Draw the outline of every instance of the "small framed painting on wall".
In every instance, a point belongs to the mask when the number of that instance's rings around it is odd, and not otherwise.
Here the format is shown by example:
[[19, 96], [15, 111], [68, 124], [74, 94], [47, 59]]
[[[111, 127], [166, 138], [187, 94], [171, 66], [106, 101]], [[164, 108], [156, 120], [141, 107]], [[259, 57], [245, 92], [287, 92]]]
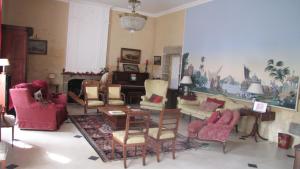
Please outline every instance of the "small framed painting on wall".
[[154, 65], [161, 65], [161, 56], [154, 56], [154, 63], [153, 61]]
[[30, 39], [28, 42], [28, 54], [32, 54], [45, 55], [47, 54], [47, 40], [42, 40]]
[[127, 63], [140, 64], [141, 56], [141, 50], [137, 49], [121, 48], [121, 62], [123, 63]]

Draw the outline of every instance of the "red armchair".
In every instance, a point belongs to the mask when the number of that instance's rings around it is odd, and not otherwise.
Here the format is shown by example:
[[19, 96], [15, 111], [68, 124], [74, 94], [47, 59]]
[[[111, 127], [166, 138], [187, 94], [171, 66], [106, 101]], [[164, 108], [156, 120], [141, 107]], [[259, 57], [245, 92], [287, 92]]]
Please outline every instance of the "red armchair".
[[226, 142], [232, 130], [238, 122], [240, 117], [240, 116], [239, 112], [230, 110], [225, 110], [221, 112], [219, 118], [217, 114], [218, 113], [213, 113], [211, 117], [205, 121], [199, 122], [197, 124], [197, 121], [193, 123], [193, 121], [189, 126], [188, 130], [189, 134], [189, 137], [207, 141], [214, 141], [221, 142], [223, 145], [223, 151], [225, 154], [226, 146]]
[[[48, 91], [38, 86], [33, 83], [24, 83], [15, 86], [15, 88], [10, 89], [10, 94], [14, 108], [15, 108], [16, 114], [17, 123], [21, 129], [49, 130], [55, 130], [59, 128], [60, 124], [64, 122], [67, 118], [67, 113], [66, 109], [67, 97], [64, 95], [57, 95], [54, 97], [47, 93]], [[33, 97], [33, 93], [41, 88], [44, 96], [46, 96], [47, 103], [39, 102], [35, 101]]]

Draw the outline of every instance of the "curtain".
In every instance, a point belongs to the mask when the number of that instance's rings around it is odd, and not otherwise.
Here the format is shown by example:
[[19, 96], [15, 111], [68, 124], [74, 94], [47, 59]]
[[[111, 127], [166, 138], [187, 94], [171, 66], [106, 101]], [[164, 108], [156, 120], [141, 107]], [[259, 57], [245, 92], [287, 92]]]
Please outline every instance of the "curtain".
[[70, 0], [69, 5], [69, 10], [67, 42], [66, 62], [65, 69], [66, 72], [76, 72], [83, 73], [87, 72], [98, 73], [105, 67], [106, 63], [107, 48], [108, 36], [109, 22], [110, 6], [95, 2], [91, 2], [75, 0]]

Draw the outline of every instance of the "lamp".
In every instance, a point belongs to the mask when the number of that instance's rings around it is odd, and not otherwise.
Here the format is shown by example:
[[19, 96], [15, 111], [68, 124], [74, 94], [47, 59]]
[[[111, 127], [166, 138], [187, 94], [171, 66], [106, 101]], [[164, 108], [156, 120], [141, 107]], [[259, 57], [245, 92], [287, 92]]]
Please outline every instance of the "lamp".
[[129, 0], [129, 8], [130, 8], [132, 12], [130, 13], [124, 13], [119, 15], [120, 19], [120, 21], [121, 27], [131, 32], [139, 31], [143, 29], [146, 23], [147, 17], [143, 15], [136, 13], [136, 8], [139, 8], [141, 3], [139, 0]]
[[[264, 94], [262, 86], [260, 83], [251, 83], [247, 91], [249, 93], [257, 95], [261, 95]], [[256, 98], [254, 96], [253, 100], [254, 102]]]
[[191, 77], [192, 76], [184, 76], [180, 82], [180, 84], [184, 85], [184, 95], [188, 95], [189, 93], [189, 87], [188, 86], [192, 84], [193, 84]]
[[0, 66], [3, 66], [2, 73], [5, 74], [6, 74], [5, 70], [5, 66], [9, 66], [10, 64], [9, 65], [9, 60], [7, 58], [4, 58], [0, 59]]

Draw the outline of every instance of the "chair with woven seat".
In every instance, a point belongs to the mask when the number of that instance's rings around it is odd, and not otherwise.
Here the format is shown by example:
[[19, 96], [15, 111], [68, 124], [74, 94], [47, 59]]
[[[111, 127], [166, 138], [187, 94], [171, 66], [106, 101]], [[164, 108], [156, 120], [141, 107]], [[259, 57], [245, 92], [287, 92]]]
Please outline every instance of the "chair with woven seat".
[[157, 160], [159, 163], [160, 159], [160, 151], [162, 143], [163, 142], [168, 141], [172, 141], [172, 149], [173, 159], [175, 159], [175, 148], [176, 136], [177, 134], [179, 121], [181, 113], [180, 114], [180, 109], [163, 109], [160, 113], [159, 126], [156, 128], [149, 128], [148, 136], [155, 141], [156, 146], [156, 150]]
[[127, 161], [127, 147], [131, 146], [135, 146], [135, 151], [137, 146], [141, 146], [142, 148], [143, 165], [145, 165], [146, 151], [147, 141], [147, 137], [148, 133], [150, 116], [149, 113], [141, 112], [127, 112], [126, 123], [126, 125], [125, 130], [121, 131], [116, 131], [112, 133], [113, 137], [112, 138], [112, 158], [114, 158], [115, 149], [115, 145], [116, 143], [120, 144], [123, 148], [124, 169], [125, 168], [127, 168], [126, 159]]
[[121, 85], [119, 84], [110, 84], [109, 86], [108, 84], [107, 99], [107, 104], [110, 105], [124, 105], [125, 103], [125, 96], [122, 92], [121, 94]]
[[[104, 106], [104, 96], [103, 94], [99, 92], [99, 81], [91, 80], [87, 81], [85, 81], [83, 82], [84, 100], [84, 113], [87, 113], [87, 109], [97, 109], [97, 113], [98, 111], [98, 107], [103, 106]], [[100, 99], [99, 97], [100, 95]]]

